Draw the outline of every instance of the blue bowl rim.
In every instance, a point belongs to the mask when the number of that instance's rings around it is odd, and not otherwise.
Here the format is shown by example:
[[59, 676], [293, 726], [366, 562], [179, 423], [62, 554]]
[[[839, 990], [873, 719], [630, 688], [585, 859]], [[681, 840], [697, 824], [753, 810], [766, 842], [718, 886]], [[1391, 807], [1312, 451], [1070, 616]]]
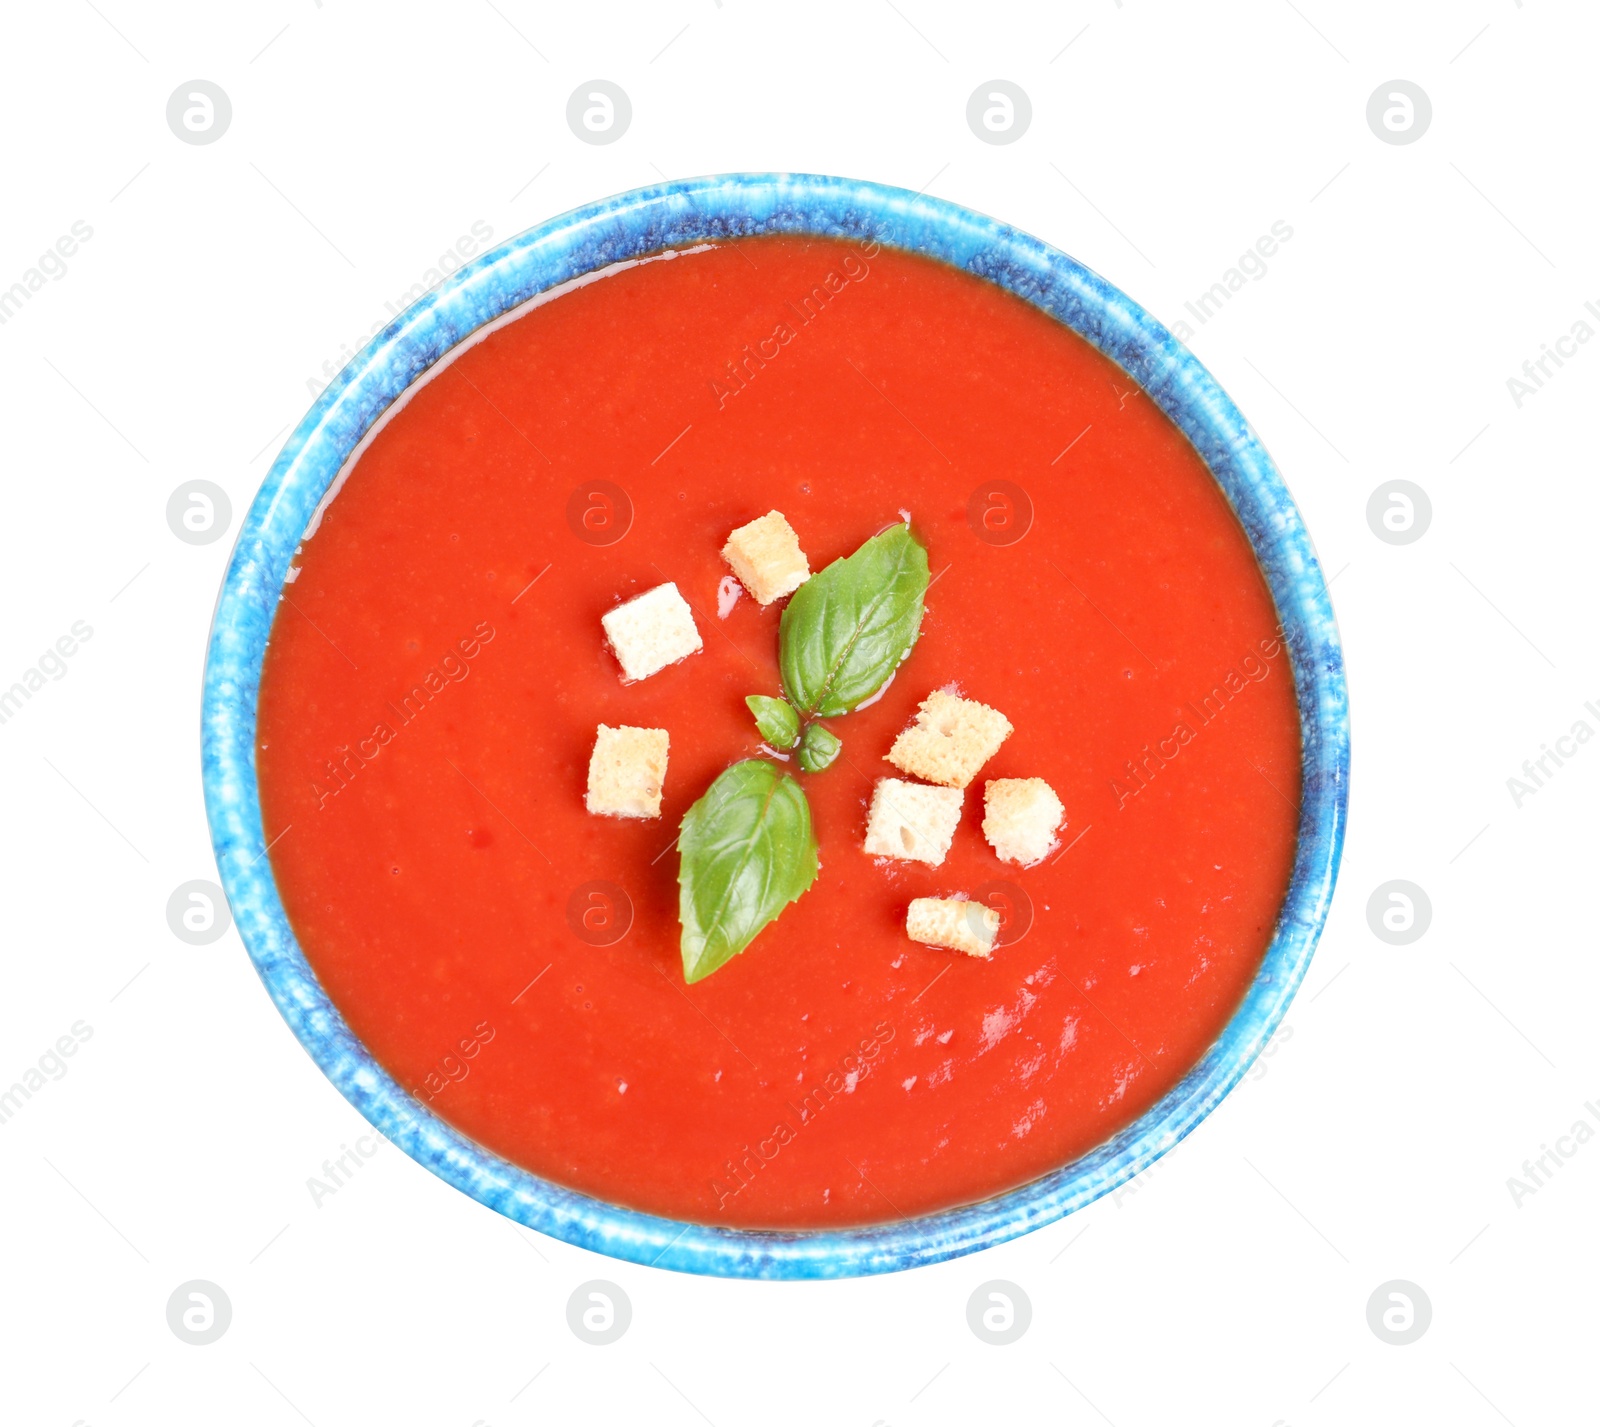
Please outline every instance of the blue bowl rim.
[[[219, 872], [244, 943], [274, 1002], [307, 1052], [359, 1112], [412, 1158], [470, 1196], [529, 1228], [622, 1260], [681, 1271], [744, 1278], [832, 1278], [885, 1272], [929, 1264], [1004, 1242], [1073, 1212], [1137, 1175], [1194, 1129], [1240, 1079], [1280, 1024], [1313, 954], [1334, 890], [1346, 826], [1350, 739], [1343, 657], [1326, 581], [1298, 509], [1256, 433], [1199, 361], [1139, 305], [1083, 265], [1024, 232], [943, 200], [871, 182], [808, 174], [732, 174], [655, 184], [576, 209], [517, 235], [463, 267], [379, 332], [319, 397], [284, 445], [242, 523], [221, 589], [208, 645], [202, 708], [202, 768], [205, 799]], [[940, 259], [1018, 295], [1071, 327], [1124, 369], [1187, 435], [1216, 478], [1252, 543], [1277, 606], [1295, 680], [1303, 747], [1302, 796], [1295, 862], [1274, 935], [1248, 993], [1209, 1050], [1162, 1099], [1111, 1139], [1037, 1180], [987, 1199], [903, 1222], [835, 1230], [754, 1231], [675, 1221], [611, 1204], [551, 1183], [491, 1153], [416, 1102], [369, 1054], [328, 998], [294, 938], [272, 876], [253, 765], [256, 702], [265, 645], [290, 559], [315, 511], [364, 436], [398, 397], [472, 334], [562, 282], [659, 251], [767, 233], [804, 233], [877, 242]]]

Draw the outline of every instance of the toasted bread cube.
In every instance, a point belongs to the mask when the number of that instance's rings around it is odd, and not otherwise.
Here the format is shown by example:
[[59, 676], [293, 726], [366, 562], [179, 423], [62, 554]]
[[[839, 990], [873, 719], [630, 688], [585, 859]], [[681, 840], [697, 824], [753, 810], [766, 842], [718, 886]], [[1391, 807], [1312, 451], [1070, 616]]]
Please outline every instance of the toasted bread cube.
[[624, 726], [615, 728], [600, 724], [589, 764], [585, 808], [590, 814], [634, 818], [659, 818], [663, 784], [668, 763], [669, 739], [668, 730]]
[[732, 531], [722, 551], [722, 555], [746, 589], [763, 606], [791, 593], [810, 577], [809, 565], [795, 532], [781, 513], [774, 511]]
[[1001, 860], [1029, 866], [1041, 861], [1056, 844], [1056, 832], [1064, 818], [1064, 808], [1058, 796], [1046, 781], [1040, 778], [990, 780], [985, 783], [985, 815], [982, 827], [985, 837]]
[[963, 796], [960, 790], [918, 784], [887, 777], [877, 782], [870, 808], [864, 850], [873, 855], [940, 865], [947, 855], [961, 816]]
[[988, 958], [993, 951], [1001, 922], [1000, 913], [976, 901], [933, 898], [917, 898], [910, 903], [906, 923], [907, 937], [920, 943], [963, 952], [973, 957]]
[[628, 681], [642, 680], [704, 647], [690, 607], [670, 581], [608, 611], [602, 617], [603, 629]]
[[886, 758], [902, 770], [932, 783], [964, 789], [1012, 732], [1012, 725], [1004, 715], [987, 705], [936, 690], [922, 702], [914, 723], [899, 735]]

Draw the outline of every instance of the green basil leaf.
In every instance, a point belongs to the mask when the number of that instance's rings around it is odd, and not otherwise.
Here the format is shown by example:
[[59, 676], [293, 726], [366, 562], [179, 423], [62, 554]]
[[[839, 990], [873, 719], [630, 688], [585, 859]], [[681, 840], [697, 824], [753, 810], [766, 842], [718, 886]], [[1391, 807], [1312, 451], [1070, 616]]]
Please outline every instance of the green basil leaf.
[[797, 757], [800, 768], [807, 773], [816, 773], [824, 770], [834, 762], [842, 746], [841, 740], [820, 723], [811, 723], [807, 728], [801, 741]]
[[881, 689], [909, 653], [919, 634], [929, 576], [927, 552], [905, 524], [898, 524], [866, 541], [854, 554], [834, 562], [800, 586], [785, 606], [780, 625], [780, 669], [784, 692], [803, 718], [849, 713]]
[[679, 839], [681, 950], [685, 981], [692, 984], [718, 969], [744, 948], [791, 903], [807, 891], [818, 875], [818, 854], [809, 805], [798, 783], [767, 759], [747, 759], [725, 769], [684, 816]]
[[764, 739], [772, 748], [782, 751], [792, 747], [799, 736], [798, 716], [792, 706], [782, 699], [759, 695], [747, 696], [745, 701], [752, 712], [758, 729]]

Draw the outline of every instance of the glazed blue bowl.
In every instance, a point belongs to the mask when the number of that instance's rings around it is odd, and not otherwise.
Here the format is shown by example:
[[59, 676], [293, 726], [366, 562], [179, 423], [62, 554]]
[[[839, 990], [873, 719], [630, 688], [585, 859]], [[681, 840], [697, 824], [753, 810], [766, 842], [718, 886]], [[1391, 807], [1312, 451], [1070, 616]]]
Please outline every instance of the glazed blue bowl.
[[[825, 1278], [893, 1271], [944, 1260], [1011, 1239], [1077, 1210], [1139, 1173], [1193, 1130], [1240, 1079], [1277, 1028], [1309, 964], [1334, 888], [1346, 823], [1349, 735], [1343, 660], [1326, 584], [1302, 519], [1271, 459], [1238, 409], [1196, 359], [1139, 305], [1074, 260], [1024, 233], [947, 202], [872, 183], [809, 175], [750, 174], [694, 179], [631, 192], [552, 219], [473, 261], [380, 332], [323, 393], [289, 438], [246, 516], [228, 567], [210, 636], [202, 709], [204, 790], [217, 863], [242, 939], [278, 1009], [323, 1072], [373, 1125], [418, 1162], [484, 1204], [535, 1230], [623, 1260], [689, 1272], [753, 1278]], [[1290, 650], [1302, 733], [1303, 789], [1294, 871], [1270, 946], [1246, 997], [1208, 1052], [1158, 1104], [1101, 1146], [1032, 1183], [978, 1203], [903, 1222], [832, 1231], [748, 1231], [673, 1221], [615, 1206], [550, 1183], [489, 1152], [414, 1101], [355, 1037], [311, 970], [288, 922], [266, 853], [254, 759], [257, 698], [265, 648], [291, 557], [329, 487], [381, 415], [451, 349], [537, 295], [581, 275], [667, 248], [770, 232], [865, 238], [944, 261], [1018, 295], [1070, 327], [1123, 368], [1191, 440], [1236, 512], [1266, 575]]]

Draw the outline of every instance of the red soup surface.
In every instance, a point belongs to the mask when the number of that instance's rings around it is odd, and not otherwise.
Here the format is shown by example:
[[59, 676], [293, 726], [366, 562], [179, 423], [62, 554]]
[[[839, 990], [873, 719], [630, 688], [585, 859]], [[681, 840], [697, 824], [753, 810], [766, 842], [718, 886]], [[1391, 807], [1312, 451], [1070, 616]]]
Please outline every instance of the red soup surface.
[[[629, 265], [530, 309], [431, 377], [375, 436], [303, 545], [272, 630], [259, 701], [258, 770], [276, 883], [310, 965], [359, 1038], [414, 1097], [495, 1153], [565, 1186], [656, 1214], [731, 1226], [833, 1226], [889, 1220], [982, 1199], [1058, 1168], [1130, 1122], [1176, 1083], [1220, 1032], [1252, 980], [1274, 928], [1294, 854], [1300, 747], [1292, 680], [1270, 596], [1243, 532], [1195, 450], [1122, 371], [1037, 309], [968, 274], [900, 251], [835, 241], [774, 236]], [[678, 953], [676, 828], [723, 767], [760, 749], [744, 696], [776, 692], [779, 604], [718, 606], [728, 532], [773, 508], [788, 516], [815, 572], [908, 512], [934, 573], [919, 644], [877, 704], [831, 723], [845, 751], [827, 772], [803, 777], [822, 854], [813, 888], [719, 972], [686, 987]], [[930, 690], [951, 686], [1006, 713], [1016, 730], [967, 791], [962, 822], [944, 865], [878, 861], [862, 851], [866, 806], [892, 740]], [[672, 749], [659, 821], [590, 817], [583, 806], [587, 762], [600, 722], [669, 729]], [[705, 649], [645, 681], [625, 685], [599, 623], [608, 607], [670, 579], [694, 608]], [[1028, 870], [999, 862], [981, 834], [985, 778], [1036, 776], [1052, 784], [1068, 812], [1057, 854]], [[977, 894], [1008, 912], [1002, 943], [989, 962], [909, 942], [903, 924], [912, 897]]]

